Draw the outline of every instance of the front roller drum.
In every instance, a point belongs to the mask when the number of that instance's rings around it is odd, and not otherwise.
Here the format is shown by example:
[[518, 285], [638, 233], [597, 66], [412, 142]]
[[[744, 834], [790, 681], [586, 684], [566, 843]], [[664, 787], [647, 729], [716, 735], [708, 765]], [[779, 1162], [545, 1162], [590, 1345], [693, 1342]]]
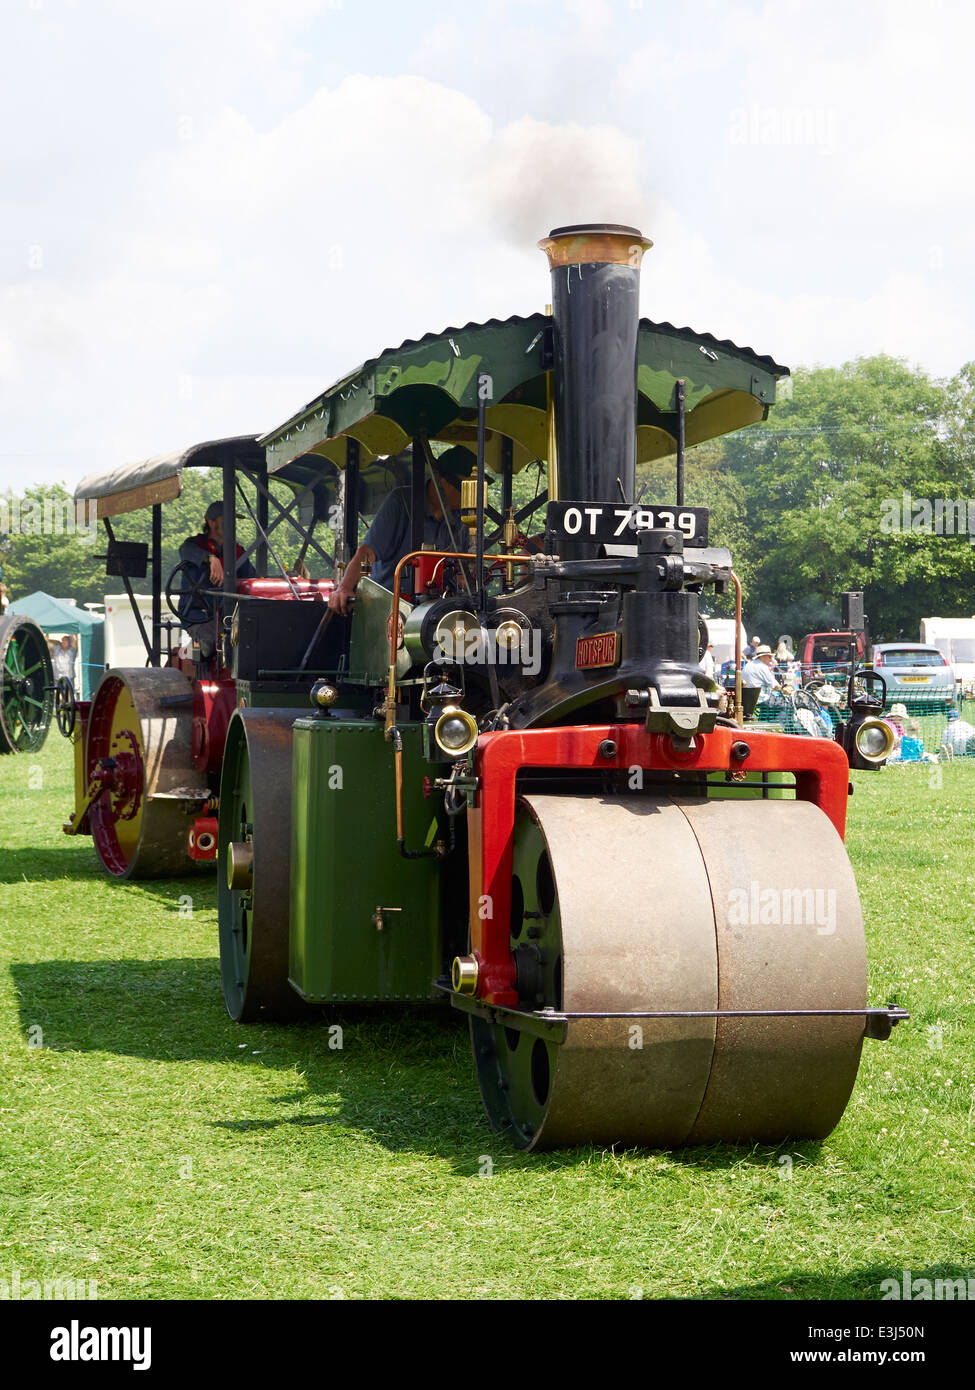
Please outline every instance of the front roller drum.
[[482, 1098], [491, 1124], [525, 1149], [613, 1142], [652, 1147], [824, 1137], [837, 1125], [856, 1079], [864, 1027], [863, 1016], [716, 1018], [717, 1011], [865, 1009], [866, 954], [859, 900], [845, 848], [825, 814], [804, 801], [676, 801], [663, 797], [521, 797], [515, 822], [511, 938], [518, 969], [519, 1010], [581, 1014], [658, 1012], [702, 1014], [681, 1019], [568, 1017], [562, 1042], [550, 1031], [504, 1026], [471, 1016], [472, 1043]]
[[194, 819], [210, 793], [192, 758], [192, 685], [180, 671], [172, 668], [134, 668], [109, 671], [100, 682], [90, 708], [85, 756], [86, 776], [89, 786], [103, 788], [91, 803], [88, 815], [95, 848], [105, 870], [123, 880], [185, 876], [210, 866], [188, 856], [188, 835]]
[[289, 984], [290, 865], [293, 711], [249, 708], [236, 711], [228, 727], [221, 780], [217, 868], [221, 972], [226, 1006], [231, 1019], [241, 1022], [286, 1020], [309, 1010]]

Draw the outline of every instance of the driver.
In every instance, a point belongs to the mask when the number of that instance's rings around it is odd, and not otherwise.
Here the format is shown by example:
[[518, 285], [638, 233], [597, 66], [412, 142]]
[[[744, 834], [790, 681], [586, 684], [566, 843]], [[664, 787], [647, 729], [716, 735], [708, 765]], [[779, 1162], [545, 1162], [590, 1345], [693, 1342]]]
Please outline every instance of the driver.
[[[388, 494], [375, 516], [364, 538], [346, 568], [342, 580], [329, 597], [328, 606], [346, 615], [365, 561], [372, 565], [371, 578], [385, 588], [392, 589], [397, 562], [411, 550], [410, 536], [409, 487], [401, 487]], [[454, 537], [462, 550], [469, 549], [470, 537], [457, 512], [461, 500], [459, 482], [471, 476], [476, 468], [476, 456], [469, 450], [458, 444], [433, 461], [445, 502], [450, 510]], [[424, 543], [436, 550], [453, 550], [449, 530], [443, 515], [436, 489], [430, 479], [425, 491]]]
[[[206, 509], [202, 533], [185, 539], [179, 549], [179, 561], [186, 567], [184, 585], [178, 606], [178, 615], [183, 628], [192, 639], [199, 643], [201, 658], [208, 661], [216, 651], [215, 597], [205, 591], [209, 588], [218, 589], [223, 583], [223, 502], [218, 500], [211, 503]], [[254, 578], [257, 572], [248, 560], [240, 561], [244, 549], [238, 544], [236, 548], [237, 561], [236, 572], [239, 578]]]

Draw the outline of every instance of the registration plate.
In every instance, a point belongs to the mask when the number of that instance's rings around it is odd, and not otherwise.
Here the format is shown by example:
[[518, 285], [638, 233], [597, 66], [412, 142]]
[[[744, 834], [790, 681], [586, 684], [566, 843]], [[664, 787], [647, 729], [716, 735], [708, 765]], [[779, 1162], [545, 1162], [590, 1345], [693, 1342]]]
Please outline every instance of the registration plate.
[[614, 632], [578, 637], [576, 648], [576, 669], [584, 669], [613, 666], [619, 661], [619, 632]]
[[906, 683], [910, 682], [917, 683], [925, 683], [931, 678], [927, 676], [917, 676], [907, 675], [900, 677], [901, 683]]
[[557, 540], [566, 539], [601, 543], [634, 544], [640, 530], [663, 528], [679, 531], [683, 536], [685, 546], [705, 547], [708, 543], [708, 509], [695, 507], [617, 504], [597, 504], [582, 502], [559, 501], [548, 503], [546, 519], [548, 533]]

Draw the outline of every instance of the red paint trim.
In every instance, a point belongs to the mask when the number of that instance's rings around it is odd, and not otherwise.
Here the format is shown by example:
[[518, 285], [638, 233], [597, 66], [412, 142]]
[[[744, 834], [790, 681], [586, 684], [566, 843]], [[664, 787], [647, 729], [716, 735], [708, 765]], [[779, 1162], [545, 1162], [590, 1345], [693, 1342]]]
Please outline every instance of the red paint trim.
[[193, 684], [193, 708], [192, 751], [194, 764], [200, 773], [218, 775], [221, 769], [228, 724], [236, 706], [236, 683], [232, 675], [222, 670], [219, 677], [213, 680], [199, 679]]
[[189, 830], [187, 845], [187, 854], [191, 859], [199, 861], [216, 861], [218, 845], [218, 822], [216, 817], [203, 815], [195, 818]]
[[[478, 996], [499, 1005], [517, 1006], [509, 928], [516, 776], [522, 768], [626, 769], [637, 766], [649, 771], [683, 770], [706, 771], [793, 772], [796, 776], [796, 798], [814, 803], [829, 817], [842, 840], [845, 830], [849, 772], [847, 756], [838, 744], [824, 740], [750, 729], [721, 729], [696, 737], [691, 752], [675, 753], [668, 735], [648, 734], [641, 724], [588, 726], [482, 734], [476, 751], [476, 769], [479, 780], [478, 808], [467, 813], [470, 837], [471, 943], [479, 964]], [[747, 743], [750, 751], [744, 763], [731, 759], [731, 745], [738, 741]], [[597, 750], [605, 739], [616, 743], [616, 755], [605, 759]]]

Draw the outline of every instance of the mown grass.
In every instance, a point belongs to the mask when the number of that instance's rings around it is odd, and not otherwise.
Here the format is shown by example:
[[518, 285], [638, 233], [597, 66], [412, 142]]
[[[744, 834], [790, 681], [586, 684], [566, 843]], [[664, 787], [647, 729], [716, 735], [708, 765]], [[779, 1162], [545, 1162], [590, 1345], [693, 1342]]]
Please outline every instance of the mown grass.
[[885, 1043], [867, 1043], [855, 1096], [838, 1130], [825, 1142], [657, 1153], [589, 1148], [531, 1157], [511, 1151], [490, 1131], [480, 1109], [465, 1029], [450, 1015], [343, 1014], [343, 1050], [329, 1049], [329, 1020], [288, 1027], [235, 1027], [224, 1014], [218, 973], [214, 884], [209, 880], [131, 886], [108, 882], [96, 869], [90, 842], [68, 840], [59, 830], [71, 802], [68, 749], [56, 735], [41, 755], [0, 760], [0, 1278], [95, 1278], [102, 1298], [416, 1297], [569, 1298], [689, 1297], [874, 1299], [882, 1279], [905, 1268], [938, 1278], [972, 1269], [975, 1151], [972, 1037], [975, 766], [901, 767], [854, 777], [849, 844], [867, 919], [873, 1002], [900, 1001], [914, 1016]]

